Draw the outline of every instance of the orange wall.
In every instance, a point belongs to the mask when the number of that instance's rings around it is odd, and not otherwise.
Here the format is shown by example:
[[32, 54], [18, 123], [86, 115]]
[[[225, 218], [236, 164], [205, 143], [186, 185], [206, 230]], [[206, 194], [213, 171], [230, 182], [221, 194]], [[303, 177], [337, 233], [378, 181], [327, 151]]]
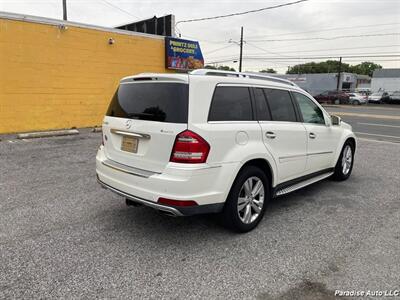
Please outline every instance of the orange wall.
[[[87, 127], [100, 125], [109, 101], [120, 79], [125, 76], [143, 72], [165, 72], [164, 39], [110, 32], [89, 28], [67, 25], [67, 30], [59, 29], [57, 25], [5, 19], [0, 17], [0, 133], [8, 133], [77, 127]], [[109, 46], [108, 41], [110, 37], [114, 38], [115, 44]]]

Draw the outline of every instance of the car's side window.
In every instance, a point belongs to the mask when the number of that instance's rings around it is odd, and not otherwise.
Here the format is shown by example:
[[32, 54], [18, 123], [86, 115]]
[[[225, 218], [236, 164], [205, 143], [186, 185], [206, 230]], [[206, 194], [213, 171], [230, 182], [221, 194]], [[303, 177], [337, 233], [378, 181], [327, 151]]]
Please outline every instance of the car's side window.
[[250, 92], [249, 88], [245, 87], [221, 86], [217, 86], [214, 93], [209, 114], [208, 121], [246, 121], [253, 120], [253, 117], [251, 103]]
[[325, 122], [322, 110], [310, 99], [306, 96], [302, 94], [295, 92], [293, 94], [300, 108], [300, 112], [301, 112], [303, 118], [303, 122], [308, 123], [321, 124], [325, 124]]
[[259, 88], [255, 88], [254, 90], [255, 102], [258, 120], [263, 121], [267, 121], [271, 120], [271, 116], [269, 110], [263, 90], [264, 89]]
[[294, 107], [289, 92], [284, 90], [272, 89], [264, 89], [265, 94], [267, 98], [267, 102], [270, 109], [271, 115], [271, 119], [274, 121], [287, 121], [296, 122], [296, 116]]

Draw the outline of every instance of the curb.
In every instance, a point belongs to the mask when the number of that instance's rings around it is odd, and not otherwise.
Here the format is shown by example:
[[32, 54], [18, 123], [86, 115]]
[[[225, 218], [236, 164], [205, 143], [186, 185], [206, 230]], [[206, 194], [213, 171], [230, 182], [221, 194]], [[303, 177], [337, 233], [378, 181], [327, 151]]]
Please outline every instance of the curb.
[[45, 137], [61, 136], [70, 135], [75, 135], [79, 134], [79, 131], [76, 129], [73, 129], [69, 130], [63, 130], [51, 131], [35, 132], [23, 133], [17, 134], [17, 138], [20, 139], [40, 138]]
[[102, 127], [94, 127], [91, 131], [95, 133], [100, 132], [102, 132]]

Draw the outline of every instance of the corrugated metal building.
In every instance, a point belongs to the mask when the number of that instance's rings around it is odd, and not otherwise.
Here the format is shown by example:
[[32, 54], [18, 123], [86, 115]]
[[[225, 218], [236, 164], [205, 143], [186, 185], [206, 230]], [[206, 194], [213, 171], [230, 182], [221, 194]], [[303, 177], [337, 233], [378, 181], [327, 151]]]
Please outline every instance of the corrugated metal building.
[[[316, 74], [269, 74], [277, 77], [289, 80], [295, 83], [302, 88], [307, 91], [314, 96], [326, 91], [332, 91], [337, 89], [337, 73], [320, 73]], [[342, 72], [340, 75], [339, 89], [353, 92], [358, 88], [362, 88], [364, 89], [369, 87], [369, 77], [364, 75], [359, 75], [351, 73]], [[362, 76], [362, 81], [360, 80], [359, 76]], [[362, 82], [362, 86], [359, 85]]]
[[385, 91], [390, 93], [396, 91], [400, 91], [400, 68], [394, 68], [392, 69], [379, 69], [374, 71], [371, 84], [371, 88], [372, 92]]

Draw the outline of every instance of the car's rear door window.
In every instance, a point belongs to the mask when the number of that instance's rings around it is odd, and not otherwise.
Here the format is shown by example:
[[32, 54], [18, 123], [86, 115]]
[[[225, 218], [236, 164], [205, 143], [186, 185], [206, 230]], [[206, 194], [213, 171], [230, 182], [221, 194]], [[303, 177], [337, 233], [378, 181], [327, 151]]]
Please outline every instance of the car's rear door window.
[[212, 100], [209, 114], [208, 121], [246, 121], [253, 120], [252, 106], [251, 105], [250, 91], [248, 87], [224, 86], [217, 86], [214, 92], [214, 95]]
[[296, 115], [294, 106], [289, 92], [284, 90], [274, 89], [264, 89], [265, 94], [267, 98], [268, 105], [270, 109], [271, 117], [272, 121], [287, 121], [296, 122]]
[[163, 83], [141, 82], [135, 83], [122, 83], [116, 92], [107, 111], [107, 116], [124, 118], [128, 118], [161, 122], [176, 123], [187, 123], [188, 119], [188, 84], [178, 83]]

